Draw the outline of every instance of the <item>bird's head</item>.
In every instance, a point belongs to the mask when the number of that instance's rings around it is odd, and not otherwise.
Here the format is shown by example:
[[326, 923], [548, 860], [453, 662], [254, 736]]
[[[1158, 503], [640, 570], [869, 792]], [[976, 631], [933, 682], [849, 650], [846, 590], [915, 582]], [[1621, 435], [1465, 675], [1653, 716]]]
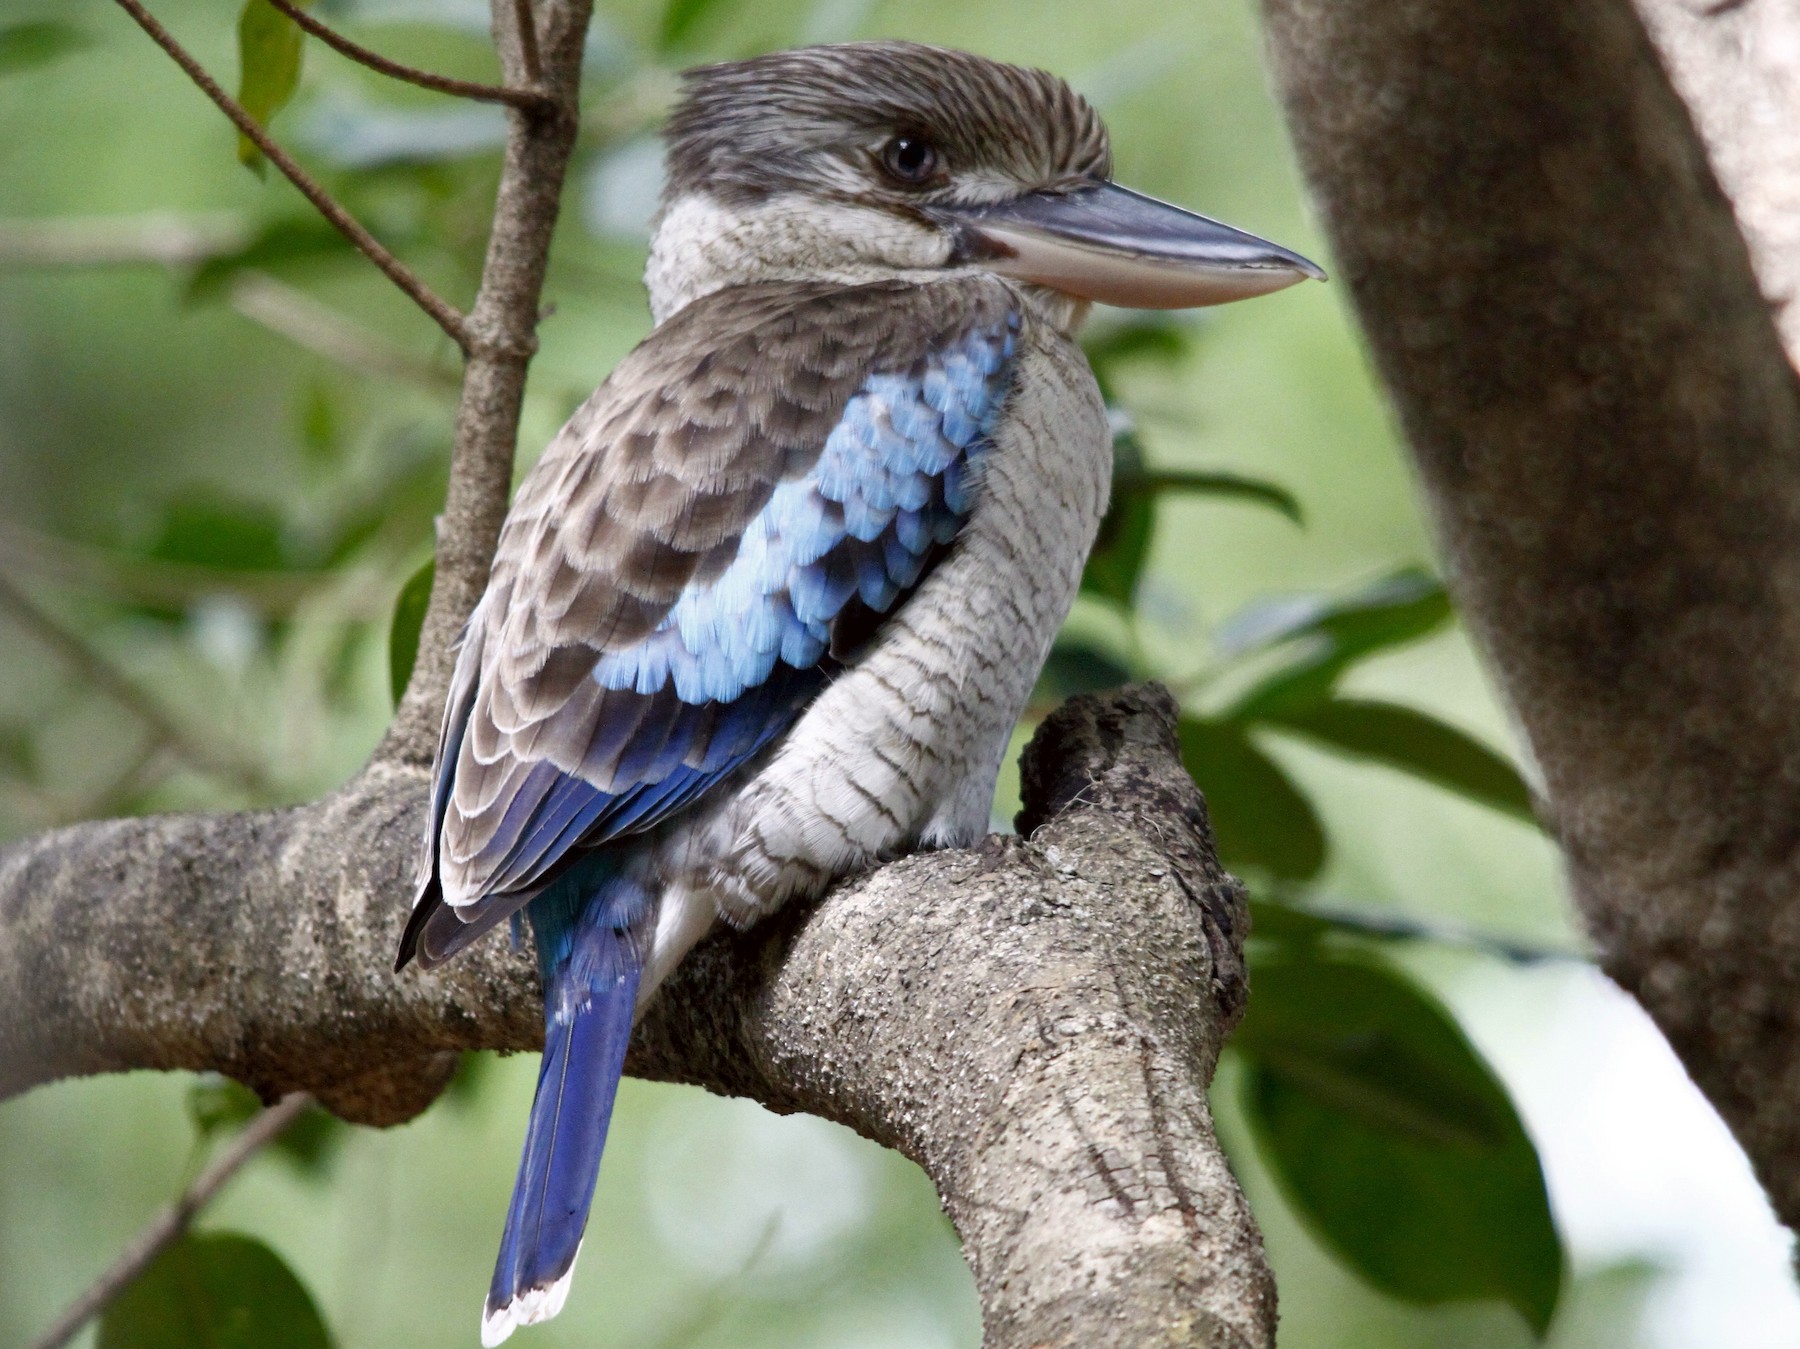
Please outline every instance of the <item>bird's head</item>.
[[1264, 294], [1324, 273], [1306, 259], [1257, 237], [1112, 184], [1109, 138], [1094, 108], [1056, 76], [952, 50], [891, 41], [806, 48], [692, 70], [666, 129], [668, 171], [647, 273], [653, 312], [659, 322], [691, 300], [724, 286], [766, 280], [829, 280], [851, 284], [899, 276], [923, 279], [960, 269], [1000, 273], [1042, 287], [1050, 308], [1071, 324], [1090, 301], [1140, 308], [1196, 307]]

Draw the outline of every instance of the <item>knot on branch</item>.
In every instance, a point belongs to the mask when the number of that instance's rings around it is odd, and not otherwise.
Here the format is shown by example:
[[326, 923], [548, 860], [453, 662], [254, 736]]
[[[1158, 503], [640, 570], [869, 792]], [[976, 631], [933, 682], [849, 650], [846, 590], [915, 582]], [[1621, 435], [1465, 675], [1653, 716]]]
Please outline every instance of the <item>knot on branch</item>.
[[1014, 821], [1018, 834], [1028, 837], [1049, 820], [1075, 804], [1101, 805], [1096, 789], [1109, 798], [1151, 796], [1160, 804], [1167, 804], [1171, 796], [1193, 795], [1192, 782], [1181, 768], [1176, 726], [1179, 710], [1171, 693], [1160, 683], [1142, 683], [1099, 694], [1081, 695], [1070, 699], [1045, 718], [1020, 758], [1022, 806]]
[[539, 341], [534, 327], [515, 328], [507, 324], [492, 322], [477, 314], [465, 321], [462, 349], [469, 361], [527, 364], [538, 353]]
[[1219, 864], [1203, 796], [1183, 764], [1178, 735], [1179, 708], [1172, 694], [1160, 683], [1149, 682], [1071, 698], [1044, 720], [1020, 759], [1022, 807], [1014, 819], [1019, 835], [1030, 838], [1051, 821], [1078, 807], [1131, 818], [1169, 860], [1171, 873], [1201, 914], [1213, 958], [1213, 992], [1231, 1028], [1240, 1020], [1249, 993], [1241, 946], [1250, 926], [1244, 887]]
[[441, 1050], [396, 1064], [383, 1064], [366, 1073], [318, 1089], [317, 1102], [342, 1120], [374, 1127], [390, 1127], [408, 1122], [426, 1110], [452, 1082], [460, 1063], [459, 1053]]

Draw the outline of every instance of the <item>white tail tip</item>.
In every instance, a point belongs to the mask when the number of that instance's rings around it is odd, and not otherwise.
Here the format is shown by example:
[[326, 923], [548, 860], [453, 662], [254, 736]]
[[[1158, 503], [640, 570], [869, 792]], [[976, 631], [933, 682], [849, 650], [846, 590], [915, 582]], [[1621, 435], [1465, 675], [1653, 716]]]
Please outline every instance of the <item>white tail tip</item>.
[[[572, 1260], [570, 1266], [551, 1286], [530, 1288], [501, 1307], [485, 1306], [481, 1327], [481, 1343], [485, 1349], [494, 1349], [508, 1339], [517, 1327], [549, 1321], [561, 1312], [567, 1297], [576, 1262]], [[579, 1245], [575, 1256], [578, 1261]]]

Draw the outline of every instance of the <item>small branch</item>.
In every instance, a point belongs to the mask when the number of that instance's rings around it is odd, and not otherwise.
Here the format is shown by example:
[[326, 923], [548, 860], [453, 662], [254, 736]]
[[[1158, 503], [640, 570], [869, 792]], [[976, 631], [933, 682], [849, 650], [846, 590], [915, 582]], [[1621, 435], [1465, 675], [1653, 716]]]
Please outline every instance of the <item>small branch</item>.
[[527, 78], [534, 88], [540, 83], [542, 76], [535, 17], [530, 0], [512, 0], [521, 59]]
[[225, 778], [257, 796], [266, 797], [273, 794], [274, 786], [259, 766], [205, 744], [176, 723], [162, 707], [85, 640], [67, 628], [4, 575], [0, 573], [0, 608], [81, 674], [90, 684], [143, 722], [164, 743], [196, 769]]
[[131, 760], [105, 785], [63, 805], [58, 815], [48, 822], [50, 827], [59, 827], [87, 820], [109, 817], [127, 812], [129, 802], [167, 775], [168, 744], [154, 731], [145, 736], [144, 743]]
[[242, 248], [253, 236], [247, 221], [234, 213], [184, 214], [158, 212], [140, 216], [106, 217], [59, 217], [0, 221], [0, 267], [81, 267], [147, 263], [167, 267], [189, 267]]
[[266, 0], [269, 4], [307, 32], [348, 58], [380, 74], [430, 90], [468, 99], [509, 105], [529, 114], [553, 112], [555, 105], [548, 97], [532, 89], [518, 89], [450, 78], [396, 62], [347, 38], [287, 0]]
[[465, 352], [470, 344], [465, 316], [434, 293], [427, 285], [356, 220], [249, 116], [242, 106], [225, 91], [138, 0], [116, 0], [120, 5], [239, 129], [346, 238], [436, 322]]
[[386, 341], [298, 289], [260, 272], [248, 272], [230, 286], [230, 304], [237, 313], [325, 359], [363, 375], [378, 375], [414, 385], [436, 395], [454, 394], [460, 385], [457, 376]]
[[[258, 571], [230, 570], [126, 554], [81, 544], [0, 519], [0, 574], [16, 577], [29, 575], [116, 601], [156, 607], [183, 608], [208, 595], [227, 595], [268, 618], [292, 617], [310, 599], [337, 581], [332, 573], [324, 571]], [[379, 620], [390, 615], [391, 593], [370, 594], [346, 614], [352, 619]]]
[[247, 1161], [289, 1127], [314, 1101], [310, 1095], [297, 1091], [253, 1117], [220, 1157], [175, 1201], [145, 1227], [115, 1261], [30, 1348], [59, 1349], [126, 1290], [158, 1257], [187, 1231], [194, 1218]]

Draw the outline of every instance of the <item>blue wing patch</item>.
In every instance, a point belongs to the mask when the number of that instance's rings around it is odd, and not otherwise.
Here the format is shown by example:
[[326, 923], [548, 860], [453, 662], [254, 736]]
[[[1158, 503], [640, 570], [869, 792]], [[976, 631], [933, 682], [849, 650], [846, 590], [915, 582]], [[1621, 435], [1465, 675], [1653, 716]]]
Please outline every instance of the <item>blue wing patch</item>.
[[692, 804], [789, 728], [841, 662], [900, 605], [958, 533], [974, 508], [982, 464], [1010, 386], [1019, 317], [1008, 313], [1001, 322], [967, 331], [905, 370], [872, 373], [852, 396], [808, 472], [781, 482], [743, 532], [733, 559], [712, 580], [692, 582], [653, 630], [632, 644], [600, 654], [591, 673], [605, 700], [581, 775], [565, 773], [546, 760], [533, 765], [506, 805], [502, 821], [482, 850], [492, 867], [488, 897], [430, 924], [420, 948], [432, 964], [453, 954], [543, 888], [572, 854], [650, 829]]

